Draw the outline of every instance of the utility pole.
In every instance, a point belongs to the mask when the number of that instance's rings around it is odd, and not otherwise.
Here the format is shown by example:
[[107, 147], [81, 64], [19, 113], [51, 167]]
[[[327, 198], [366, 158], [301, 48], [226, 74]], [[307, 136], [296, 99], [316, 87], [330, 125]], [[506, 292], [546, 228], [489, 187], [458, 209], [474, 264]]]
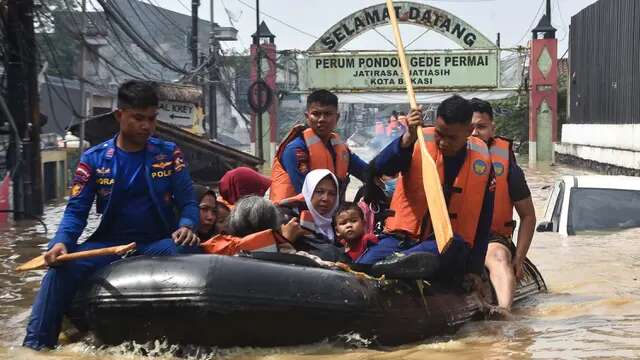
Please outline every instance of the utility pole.
[[[256, 80], [258, 83], [261, 79], [261, 62], [260, 33], [260, 21], [259, 0], [256, 0], [256, 35], [254, 39], [256, 47]], [[257, 112], [256, 121], [256, 131], [255, 129], [256, 145], [257, 149], [256, 154], [257, 157], [262, 160], [264, 159], [263, 146], [262, 117], [262, 112]], [[256, 86], [257, 90], [256, 99], [256, 103], [262, 102], [262, 90], [261, 86]]]
[[211, 27], [210, 32], [209, 46], [210, 60], [210, 64], [208, 74], [208, 84], [209, 112], [208, 116], [209, 122], [208, 126], [209, 134], [210, 139], [217, 139], [217, 83], [218, 79], [217, 72], [217, 59], [218, 43], [216, 37], [216, 26], [214, 20], [214, 0], [210, 0], [210, 23]]
[[192, 0], [192, 20], [191, 47], [190, 47], [192, 59], [192, 68], [196, 69], [198, 65], [198, 9], [200, 5], [200, 0]]
[[12, 136], [8, 154], [8, 165], [13, 171], [13, 189], [15, 219], [25, 219], [25, 214], [32, 215], [39, 215], [43, 213], [41, 160], [40, 153], [40, 117], [38, 91], [38, 59], [33, 22], [33, 0], [8, 0], [6, 24], [8, 63], [6, 72], [7, 76], [7, 103], [12, 119], [6, 119], [15, 125], [15, 132]]
[[82, 0], [81, 5], [81, 9], [82, 13], [81, 18], [80, 39], [80, 82], [81, 108], [80, 112], [81, 118], [80, 117], [79, 142], [79, 156], [82, 156], [84, 151], [85, 131], [85, 124], [87, 117], [87, 101], [85, 85], [86, 79], [86, 46], [85, 42], [86, 26], [86, 0]]

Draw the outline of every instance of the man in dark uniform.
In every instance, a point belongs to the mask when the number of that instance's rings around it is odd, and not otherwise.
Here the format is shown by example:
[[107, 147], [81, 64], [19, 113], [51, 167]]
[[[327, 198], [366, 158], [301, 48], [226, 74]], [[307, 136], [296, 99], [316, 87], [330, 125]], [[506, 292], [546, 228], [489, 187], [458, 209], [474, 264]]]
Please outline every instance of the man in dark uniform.
[[[496, 178], [496, 191], [493, 218], [489, 243], [485, 264], [490, 273], [490, 278], [495, 289], [498, 301], [498, 305], [506, 310], [510, 310], [513, 300], [515, 281], [523, 276], [523, 266], [534, 232], [536, 221], [535, 211], [530, 192], [523, 171], [518, 165], [511, 147], [511, 141], [507, 139], [496, 136], [496, 127], [493, 121], [493, 110], [489, 103], [480, 99], [474, 98], [471, 102], [474, 112], [472, 123], [474, 127], [473, 135], [478, 137], [485, 141], [489, 146]], [[513, 219], [513, 208], [515, 208], [520, 220], [517, 243], [517, 248], [512, 241], [512, 234], [515, 223]]]
[[[66, 253], [120, 245], [136, 242], [137, 254], [160, 256], [176, 254], [180, 245], [198, 245], [198, 238], [194, 233], [199, 221], [199, 211], [193, 195], [192, 183], [180, 150], [175, 144], [150, 137], [155, 131], [158, 102], [155, 85], [148, 82], [130, 81], [123, 84], [118, 91], [118, 109], [114, 112], [121, 129], [115, 137], [88, 150], [82, 155], [72, 183], [70, 198], [60, 225], [45, 254], [45, 260], [50, 267], [43, 279], [40, 290], [36, 296], [23, 345], [36, 350], [56, 347], [63, 316], [70, 305], [78, 285], [92, 273], [118, 259], [117, 255], [103, 256], [57, 264], [57, 258]], [[102, 215], [98, 229], [83, 243], [78, 245], [77, 241], [87, 224], [87, 217], [96, 198], [96, 211]], [[176, 220], [174, 210], [178, 210], [181, 217]]]

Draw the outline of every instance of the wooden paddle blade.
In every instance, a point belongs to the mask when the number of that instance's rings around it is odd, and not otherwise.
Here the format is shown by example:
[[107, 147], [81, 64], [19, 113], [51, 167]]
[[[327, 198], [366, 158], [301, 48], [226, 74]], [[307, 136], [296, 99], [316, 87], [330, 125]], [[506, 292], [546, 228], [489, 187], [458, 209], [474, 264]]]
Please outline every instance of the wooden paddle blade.
[[[428, 152], [423, 136], [422, 128], [418, 125], [417, 133], [421, 154], [421, 163], [424, 192], [425, 192], [430, 216], [433, 226], [437, 244], [440, 253], [445, 252], [453, 238], [453, 234], [448, 212], [435, 162]], [[418, 108], [407, 62], [403, 43], [400, 32], [396, 14], [393, 4], [393, 0], [386, 0], [386, 3], [396, 43], [396, 46], [405, 84], [412, 110]]]
[[[57, 258], [57, 263], [80, 259], [108, 255], [122, 255], [136, 248], [136, 243], [134, 242], [129, 244], [98, 249], [89, 250], [61, 255]], [[20, 266], [15, 270], [20, 271], [24, 271], [33, 270], [45, 267], [47, 265], [44, 259], [44, 255], [35, 258]]]
[[26, 271], [33, 270], [45, 267], [46, 265], [45, 258], [44, 260], [44, 255], [40, 255], [40, 256], [34, 258], [16, 268], [16, 271]]

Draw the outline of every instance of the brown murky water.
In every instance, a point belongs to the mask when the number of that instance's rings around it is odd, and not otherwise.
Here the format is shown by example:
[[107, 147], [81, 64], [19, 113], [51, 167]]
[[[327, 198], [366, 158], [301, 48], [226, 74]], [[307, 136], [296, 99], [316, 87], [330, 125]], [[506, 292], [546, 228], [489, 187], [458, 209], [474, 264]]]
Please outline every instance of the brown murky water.
[[[310, 359], [487, 359], [522, 358], [527, 359], [640, 358], [640, 235], [640, 228], [616, 233], [597, 233], [568, 237], [547, 233], [536, 234], [529, 256], [542, 272], [550, 291], [518, 305], [515, 310], [515, 321], [489, 321], [470, 323], [453, 336], [431, 339], [422, 343], [376, 350], [326, 343], [290, 348], [260, 349], [245, 348], [222, 350], [192, 351], [189, 358], [198, 359], [224, 358], [233, 359], [250, 359], [265, 358], [276, 360], [305, 358]], [[36, 353], [20, 347], [31, 302], [43, 272], [16, 274], [13, 270], [16, 265], [38, 254], [47, 240], [53, 233], [63, 210], [63, 205], [52, 205], [47, 207], [44, 220], [50, 227], [46, 237], [40, 224], [28, 222], [0, 229], [0, 359], [140, 359], [150, 356], [173, 360], [175, 349], [160, 343], [143, 345], [125, 344], [115, 347], [95, 349], [87, 340], [65, 345], [56, 351]], [[581, 174], [585, 171], [557, 166], [526, 170], [540, 217], [549, 191], [542, 189], [563, 174]]]

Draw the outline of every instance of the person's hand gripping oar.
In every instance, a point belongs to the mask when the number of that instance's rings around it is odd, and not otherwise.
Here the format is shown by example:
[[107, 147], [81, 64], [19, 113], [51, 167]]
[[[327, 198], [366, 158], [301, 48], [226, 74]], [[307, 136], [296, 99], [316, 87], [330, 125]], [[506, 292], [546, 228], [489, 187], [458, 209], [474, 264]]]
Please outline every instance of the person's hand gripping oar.
[[34, 270], [63, 262], [80, 259], [100, 256], [109, 255], [122, 255], [130, 251], [134, 250], [136, 246], [135, 242], [125, 245], [90, 250], [71, 253], [66, 253], [66, 248], [60, 251], [54, 259], [52, 263], [50, 259], [45, 259], [45, 254], [37, 257], [19, 266], [16, 270], [19, 271], [25, 271]]
[[[417, 126], [417, 138], [419, 143], [421, 156], [423, 185], [427, 200], [428, 208], [430, 217], [433, 227], [439, 252], [444, 253], [453, 239], [453, 234], [447, 208], [435, 162], [428, 153], [421, 126]], [[408, 65], [400, 32], [397, 19], [397, 15], [392, 0], [385, 0], [394, 34], [398, 55], [402, 69], [403, 77], [410, 103], [412, 109], [418, 109], [409, 71]]]

